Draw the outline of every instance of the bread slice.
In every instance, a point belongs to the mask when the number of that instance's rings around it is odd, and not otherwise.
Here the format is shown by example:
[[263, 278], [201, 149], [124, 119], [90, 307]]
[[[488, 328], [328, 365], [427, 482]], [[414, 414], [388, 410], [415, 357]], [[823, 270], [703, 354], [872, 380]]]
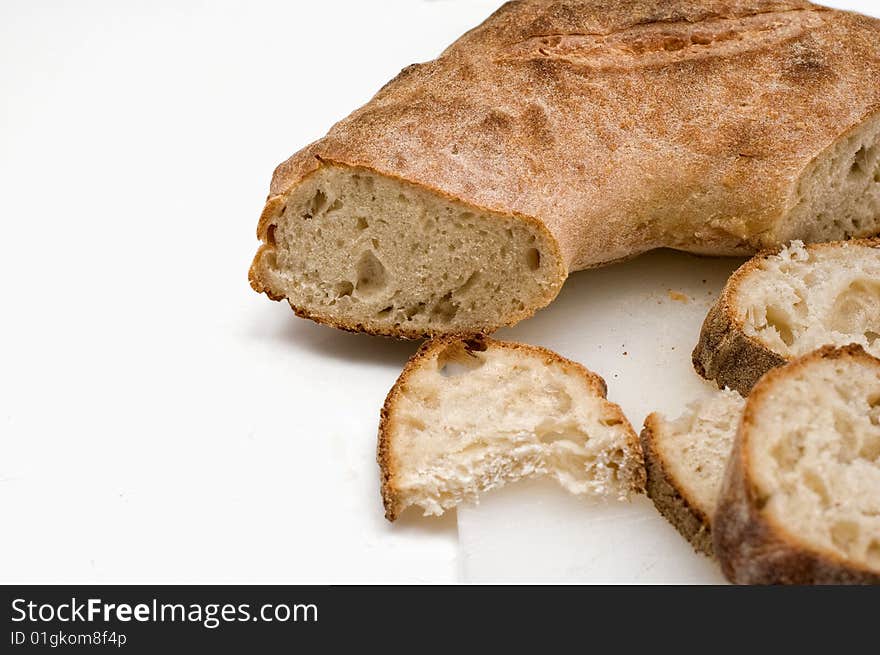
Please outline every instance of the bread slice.
[[524, 0], [505, 4], [482, 25], [464, 35], [434, 61], [407, 67], [369, 102], [277, 168], [258, 228], [260, 247], [250, 271], [251, 286], [275, 299], [287, 299], [297, 314], [341, 328], [404, 337], [496, 329], [520, 321], [551, 301], [570, 272], [623, 259], [661, 246], [705, 254], [747, 254], [794, 239], [817, 241], [874, 235], [880, 230], [880, 41], [880, 21], [795, 0], [688, 0], [608, 2]]
[[601, 499], [623, 499], [643, 490], [645, 472], [636, 434], [618, 406], [607, 401], [605, 381], [582, 366], [543, 348], [476, 337], [465, 338], [447, 337], [428, 341], [410, 360], [386, 399], [381, 415], [378, 452], [386, 517], [393, 522], [408, 506], [420, 506], [426, 515], [438, 515], [466, 500], [476, 500], [479, 494], [525, 477], [550, 476], [571, 493]]
[[693, 358], [694, 367], [700, 375], [745, 394], [766, 371], [824, 345], [860, 344], [871, 354], [880, 355], [880, 239], [870, 239], [805, 246], [799, 240], [778, 251], [764, 252], [745, 264], [733, 274], [705, 320]]
[[711, 520], [715, 510], [725, 470], [745, 401], [737, 392], [722, 390], [703, 400], [692, 404], [684, 414], [675, 420], [669, 420], [657, 413], [647, 416], [641, 438], [647, 473], [646, 491], [658, 510], [698, 551], [712, 556]]
[[714, 550], [726, 576], [735, 583], [791, 584], [880, 583], [880, 362], [856, 344], [839, 348], [826, 347], [767, 373], [754, 388], [747, 402], [725, 477], [712, 526]]

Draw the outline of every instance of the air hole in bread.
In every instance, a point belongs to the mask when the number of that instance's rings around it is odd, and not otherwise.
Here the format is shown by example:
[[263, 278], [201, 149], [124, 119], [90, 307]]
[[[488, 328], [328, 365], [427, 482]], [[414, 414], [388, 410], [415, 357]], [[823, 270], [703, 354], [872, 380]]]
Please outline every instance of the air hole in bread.
[[356, 228], [362, 231], [366, 229], [369, 225], [367, 219], [359, 215], [356, 219]]
[[425, 307], [425, 303], [418, 303], [405, 309], [404, 314], [407, 320], [410, 320], [414, 317], [420, 314], [424, 311]]
[[553, 399], [555, 406], [553, 412], [562, 413], [568, 412], [571, 408], [573, 403], [572, 398], [568, 392], [565, 389], [558, 385], [550, 385], [544, 388], [549, 397]]
[[466, 374], [479, 368], [484, 365], [484, 361], [481, 356], [477, 354], [462, 343], [458, 342], [449, 346], [442, 352], [438, 355], [437, 360], [438, 372], [445, 377], [454, 377]]
[[802, 440], [802, 434], [798, 431], [785, 433], [777, 442], [771, 451], [771, 455], [783, 471], [789, 471], [793, 469], [801, 459], [803, 448], [801, 444]]
[[304, 213], [303, 218], [310, 219], [322, 213], [327, 204], [327, 196], [322, 190], [318, 189], [315, 194], [309, 202], [305, 213]]
[[451, 321], [456, 315], [459, 308], [459, 304], [452, 300], [452, 292], [447, 292], [434, 306], [431, 311], [432, 317], [445, 323]]
[[772, 305], [767, 307], [766, 314], [767, 324], [775, 330], [785, 345], [789, 347], [794, 343], [794, 334], [789, 320], [785, 313], [780, 309]]
[[267, 229], [267, 243], [271, 245], [276, 245], [276, 234], [275, 236], [277, 226], [274, 224], [270, 224]]
[[866, 171], [868, 154], [867, 145], [863, 145], [855, 154], [850, 169], [849, 174], [851, 178], [859, 176]]
[[479, 272], [475, 272], [471, 273], [462, 285], [457, 289], [456, 294], [460, 295], [465, 293], [476, 286], [479, 282], [480, 276]]
[[[872, 323], [880, 323], [880, 285], [876, 281], [863, 279], [854, 281], [836, 298], [831, 316], [830, 328], [840, 332], [854, 332], [857, 325], [862, 326], [865, 322]], [[869, 330], [867, 330], [877, 335], [877, 330]], [[880, 329], [880, 325], [876, 326]]]
[[535, 427], [535, 432], [539, 440], [543, 443], [547, 444], [559, 442], [584, 443], [590, 438], [582, 430], [578, 429], [577, 424], [572, 421], [567, 421], [560, 423], [556, 420], [552, 419], [547, 419]]
[[527, 264], [530, 270], [535, 271], [539, 269], [540, 265], [541, 258], [540, 251], [535, 248], [530, 248], [526, 254]]
[[802, 478], [805, 486], [817, 495], [823, 507], [827, 507], [830, 503], [831, 499], [826, 486], [821, 477], [813, 469], [806, 469], [803, 473]]
[[349, 281], [343, 281], [336, 284], [334, 289], [336, 294], [336, 298], [351, 296], [354, 290], [354, 285]]
[[356, 266], [357, 281], [355, 288], [359, 295], [372, 295], [382, 290], [385, 286], [387, 277], [385, 267], [373, 253], [372, 251], [366, 251], [361, 257]]
[[427, 426], [423, 420], [413, 416], [409, 416], [404, 419], [405, 426], [410, 429], [417, 431], [424, 431]]

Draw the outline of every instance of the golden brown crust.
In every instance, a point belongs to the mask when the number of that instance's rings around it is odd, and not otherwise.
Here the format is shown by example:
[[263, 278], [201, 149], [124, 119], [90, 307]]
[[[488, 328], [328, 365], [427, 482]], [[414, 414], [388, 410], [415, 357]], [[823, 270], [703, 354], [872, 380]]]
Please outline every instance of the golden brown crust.
[[640, 437], [647, 475], [646, 492], [657, 509], [692, 545], [696, 551], [709, 556], [713, 556], [710, 518], [704, 514], [688, 495], [687, 490], [677, 484], [675, 476], [670, 473], [666, 461], [656, 443], [656, 436], [660, 428], [658, 424], [659, 414], [653, 413], [646, 418]]
[[[399, 491], [394, 486], [395, 468], [391, 450], [391, 442], [394, 432], [394, 412], [398, 398], [405, 391], [407, 382], [412, 373], [454, 343], [460, 342], [467, 350], [481, 352], [494, 348], [513, 350], [544, 358], [547, 365], [552, 363], [562, 366], [566, 373], [582, 377], [593, 392], [603, 399], [607, 399], [607, 385], [603, 378], [577, 362], [567, 359], [552, 351], [543, 347], [513, 342], [502, 342], [480, 334], [444, 335], [425, 342], [409, 360], [387, 396], [380, 413], [378, 436], [377, 459], [380, 469], [381, 491], [386, 517], [389, 521], [396, 521], [400, 511]], [[615, 416], [623, 425], [628, 426], [628, 445], [631, 453], [639, 456], [641, 452], [638, 438], [619, 406], [611, 403]], [[631, 492], [643, 494], [645, 485], [644, 465], [637, 465]]]
[[[760, 268], [765, 260], [778, 254], [782, 246], [762, 251], [735, 271], [729, 279], [719, 297], [710, 310], [703, 324], [698, 343], [692, 355], [693, 366], [697, 373], [707, 379], [715, 381], [720, 388], [728, 387], [746, 396], [761, 377], [768, 371], [784, 364], [792, 359], [766, 347], [761, 341], [746, 334], [745, 327], [736, 310], [737, 300], [743, 281]], [[880, 248], [880, 238], [868, 238], [840, 242], [811, 244], [805, 247], [810, 251], [840, 247], [841, 243]]]
[[841, 557], [836, 553], [805, 543], [782, 527], [762, 510], [765, 501], [751, 476], [748, 454], [748, 442], [756, 428], [756, 409], [771, 394], [777, 381], [810, 366], [812, 362], [823, 359], [854, 358], [880, 368], [880, 361], [865, 352], [860, 346], [854, 344], [837, 348], [827, 346], [767, 373], [755, 386], [747, 401], [713, 520], [713, 547], [724, 574], [732, 582], [739, 584], [880, 584], [880, 574]]
[[[624, 3], [608, 0], [521, 0], [505, 4], [481, 25], [462, 36], [434, 61], [408, 66], [363, 107], [335, 125], [327, 135], [276, 168], [265, 214], [323, 163], [360, 167], [486, 211], [519, 218], [544, 230], [558, 247], [561, 280], [571, 271], [602, 265], [662, 246], [706, 254], [750, 254], [776, 241], [773, 231], [797, 204], [797, 183], [813, 161], [847, 133], [880, 112], [880, 86], [869, 82], [880, 77], [880, 21], [795, 0], [636, 0]], [[340, 328], [406, 337], [426, 336], [403, 329], [366, 327], [295, 307], [296, 313]], [[532, 314], [537, 305], [507, 321], [510, 325]], [[253, 287], [262, 289], [256, 265], [251, 272]], [[265, 221], [261, 220], [260, 238], [265, 241]]]

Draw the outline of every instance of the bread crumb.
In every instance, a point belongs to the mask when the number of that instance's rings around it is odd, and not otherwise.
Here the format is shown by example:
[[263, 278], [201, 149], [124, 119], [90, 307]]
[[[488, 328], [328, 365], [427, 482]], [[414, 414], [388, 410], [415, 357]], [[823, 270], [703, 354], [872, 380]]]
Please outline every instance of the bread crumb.
[[671, 300], [678, 302], [687, 303], [690, 301], [690, 297], [683, 293], [669, 289], [668, 291], [668, 295]]

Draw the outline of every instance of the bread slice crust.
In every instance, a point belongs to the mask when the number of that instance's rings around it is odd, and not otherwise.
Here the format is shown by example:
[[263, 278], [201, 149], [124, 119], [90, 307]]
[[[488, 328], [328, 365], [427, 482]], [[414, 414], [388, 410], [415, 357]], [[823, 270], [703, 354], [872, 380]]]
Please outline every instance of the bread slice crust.
[[[766, 246], [807, 234], [819, 210], [799, 191], [810, 166], [869, 127], [871, 140], [880, 118], [880, 88], [867, 82], [880, 76], [880, 21], [795, 0], [671, 0], [659, 6], [652, 0], [618, 3], [549, 2], [526, 0], [506, 4], [481, 25], [462, 36], [434, 61], [407, 67], [368, 103], [276, 169], [257, 234], [262, 242], [250, 272], [252, 287], [274, 299], [289, 297], [280, 285], [271, 285], [272, 227], [296, 188], [323, 166], [368, 170], [493, 216], [515, 218], [546, 239], [555, 276], [548, 292], [528, 299], [523, 308], [497, 306], [502, 318], [482, 325], [406, 327], [357, 313], [331, 315], [310, 301], [290, 299], [295, 313], [341, 329], [410, 338], [475, 329], [486, 332], [516, 323], [552, 301], [569, 272], [615, 262], [661, 246], [713, 255], [751, 254]], [[860, 237], [878, 232], [872, 219], [853, 232]], [[868, 203], [856, 193], [860, 218]]]
[[656, 442], [660, 428], [660, 415], [653, 413], [646, 418], [640, 438], [646, 469], [646, 493], [660, 513], [689, 541], [696, 551], [708, 556], [713, 556], [711, 529], [711, 518], [706, 515], [689, 495], [686, 488], [677, 482]]
[[[743, 281], [760, 268], [763, 261], [778, 254], [784, 247], [778, 246], [761, 252], [744, 264], [732, 274], [718, 298], [708, 313], [702, 327], [698, 342], [692, 354], [692, 361], [695, 371], [705, 379], [714, 380], [720, 388], [729, 387], [746, 397], [758, 380], [768, 371], [795, 359], [773, 351], [758, 339], [746, 333], [744, 322], [738, 317], [736, 309], [737, 298]], [[805, 247], [813, 252], [840, 247], [842, 243], [880, 249], [880, 238], [867, 238], [840, 242], [811, 244]]]
[[772, 394], [777, 381], [820, 360], [854, 359], [880, 369], [880, 361], [867, 353], [858, 345], [836, 347], [827, 346], [795, 360], [788, 365], [770, 371], [757, 383], [747, 401], [725, 477], [717, 509], [713, 519], [713, 547], [724, 574], [732, 582], [739, 584], [880, 584], [880, 572], [841, 557], [838, 553], [804, 542], [763, 511], [761, 495], [750, 473], [751, 466], [747, 445], [750, 439], [756, 438], [756, 407]]
[[[444, 335], [425, 342], [407, 363], [387, 396], [380, 413], [380, 419], [378, 433], [377, 460], [380, 470], [380, 487], [386, 518], [393, 523], [403, 509], [399, 491], [395, 483], [397, 471], [392, 454], [392, 442], [397, 426], [395, 422], [395, 410], [401, 396], [405, 391], [407, 383], [414, 372], [452, 344], [461, 343], [470, 352], [483, 352], [490, 348], [505, 349], [543, 358], [546, 362], [560, 365], [566, 373], [580, 377], [597, 397], [607, 400], [607, 385], [603, 378], [577, 362], [567, 359], [548, 349], [538, 346], [513, 342], [499, 341], [482, 334], [464, 334], [460, 335]], [[638, 437], [620, 408], [614, 405], [609, 408], [622, 425], [629, 427], [627, 445], [630, 453], [641, 459], [641, 450]], [[635, 474], [632, 480], [631, 493], [644, 493], [645, 477], [643, 462], [639, 460], [634, 467]]]

